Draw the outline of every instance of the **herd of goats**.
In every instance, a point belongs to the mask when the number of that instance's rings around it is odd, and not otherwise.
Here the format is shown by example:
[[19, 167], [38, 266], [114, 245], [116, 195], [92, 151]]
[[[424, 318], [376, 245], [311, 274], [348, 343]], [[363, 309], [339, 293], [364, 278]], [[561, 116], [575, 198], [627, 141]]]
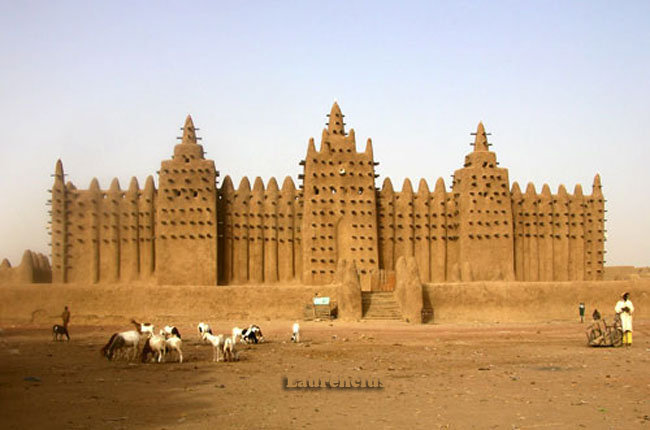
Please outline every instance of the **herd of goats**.
[[[156, 334], [154, 330], [154, 325], [150, 323], [141, 323], [131, 320], [136, 329], [114, 333], [106, 344], [101, 350], [101, 354], [109, 360], [113, 360], [121, 356], [133, 360], [137, 359], [139, 353], [142, 362], [153, 361], [162, 362], [167, 354], [177, 354], [179, 363], [183, 363], [182, 341], [180, 332], [175, 326], [167, 325]], [[222, 334], [215, 335], [209, 325], [201, 321], [197, 326], [198, 335], [203, 342], [210, 344], [213, 348], [213, 361], [238, 361], [238, 356], [236, 348], [237, 343], [255, 344], [265, 341], [259, 325], [252, 324], [246, 328], [233, 327], [230, 337]], [[292, 327], [291, 342], [300, 342], [300, 330], [299, 323], [295, 322]], [[56, 329], [64, 327], [56, 325], [52, 328], [55, 341], [62, 334]], [[142, 340], [144, 340], [144, 346], [141, 351], [139, 347]]]

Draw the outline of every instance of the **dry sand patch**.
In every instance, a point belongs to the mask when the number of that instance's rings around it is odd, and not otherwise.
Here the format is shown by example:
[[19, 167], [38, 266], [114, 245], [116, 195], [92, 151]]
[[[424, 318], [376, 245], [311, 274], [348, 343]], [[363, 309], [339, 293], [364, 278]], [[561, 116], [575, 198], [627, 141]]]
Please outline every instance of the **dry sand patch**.
[[[71, 326], [72, 342], [52, 342], [48, 326], [6, 327], [0, 339], [0, 396], [5, 428], [193, 429], [198, 428], [327, 428], [335, 426], [366, 428], [506, 428], [650, 428], [650, 365], [650, 322], [636, 321], [635, 344], [630, 350], [586, 348], [582, 325], [576, 323], [431, 325], [411, 326], [401, 323], [352, 323], [302, 322], [302, 344], [289, 343], [291, 321], [261, 322], [267, 343], [241, 347], [239, 363], [211, 363], [211, 348], [198, 342], [193, 323], [178, 324], [184, 339], [185, 363], [144, 364], [106, 361], [97, 352], [112, 332], [129, 326]], [[283, 390], [281, 377], [298, 378], [379, 377], [384, 389], [349, 389]], [[240, 321], [214, 323], [218, 332], [226, 332]]]

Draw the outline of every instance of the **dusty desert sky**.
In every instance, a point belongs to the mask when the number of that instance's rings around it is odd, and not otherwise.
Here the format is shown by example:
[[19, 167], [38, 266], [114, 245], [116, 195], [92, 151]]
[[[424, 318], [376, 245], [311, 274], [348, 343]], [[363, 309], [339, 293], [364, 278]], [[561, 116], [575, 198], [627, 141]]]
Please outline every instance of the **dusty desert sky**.
[[538, 191], [547, 182], [553, 191], [563, 182], [571, 193], [576, 183], [590, 193], [594, 174], [601, 173], [607, 204], [607, 265], [650, 265], [650, 182], [648, 129], [650, 90], [650, 2], [518, 2], [387, 2], [375, 1], [277, 2], [135, 2], [7, 1], [0, 3], [0, 123], [2, 131], [0, 166], [0, 255], [17, 264], [25, 248], [48, 253], [46, 202], [56, 160], [61, 157], [69, 181], [84, 189], [95, 175], [104, 189], [117, 176], [124, 189], [133, 175], [142, 183], [171, 154], [185, 116], [192, 113], [207, 152], [223, 175], [230, 174], [237, 184], [243, 175], [297, 179], [310, 135], [319, 138], [332, 102], [338, 100], [362, 150], [368, 137], [372, 137], [381, 180], [389, 176], [398, 189], [406, 176], [416, 182], [423, 176], [432, 187], [439, 176], [448, 183], [454, 170], [461, 167], [477, 122], [484, 121], [501, 164], [521, 186], [531, 181]]

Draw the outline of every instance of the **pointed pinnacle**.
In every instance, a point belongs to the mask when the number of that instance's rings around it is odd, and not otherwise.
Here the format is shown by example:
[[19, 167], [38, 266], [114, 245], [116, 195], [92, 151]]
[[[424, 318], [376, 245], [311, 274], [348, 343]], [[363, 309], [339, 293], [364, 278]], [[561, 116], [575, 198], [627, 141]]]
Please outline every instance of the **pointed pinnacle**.
[[329, 116], [328, 132], [334, 134], [345, 135], [344, 125], [343, 124], [343, 116], [339, 106], [337, 102], [335, 101], [331, 109]]
[[487, 137], [483, 123], [479, 122], [476, 133], [474, 145], [474, 151], [488, 151], [488, 146]]
[[196, 134], [196, 130], [192, 119], [189, 114], [186, 118], [183, 128], [182, 144], [197, 144]]

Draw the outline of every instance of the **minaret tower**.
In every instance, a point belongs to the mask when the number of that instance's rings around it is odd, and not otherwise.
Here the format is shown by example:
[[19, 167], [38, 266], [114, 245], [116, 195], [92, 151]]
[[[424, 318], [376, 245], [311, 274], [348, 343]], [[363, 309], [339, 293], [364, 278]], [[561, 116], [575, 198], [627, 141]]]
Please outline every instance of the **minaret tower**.
[[54, 283], [63, 283], [67, 282], [68, 246], [67, 247], [68, 240], [67, 193], [63, 168], [60, 158], [56, 163], [54, 177], [54, 183], [51, 190], [51, 215], [52, 281]]
[[183, 133], [181, 143], [175, 146], [172, 159], [161, 162], [155, 228], [156, 276], [159, 284], [196, 285], [217, 285], [217, 196], [216, 179], [218, 175], [213, 161], [205, 159], [202, 145], [197, 144], [196, 129], [189, 114], [182, 129]]
[[371, 272], [378, 269], [376, 198], [375, 191], [375, 176], [372, 143], [369, 138], [364, 152], [357, 152], [354, 129], [345, 133], [344, 117], [336, 101], [332, 106], [327, 127], [323, 130], [320, 151], [316, 150], [313, 139], [310, 140], [304, 166], [304, 204], [302, 226], [302, 281], [307, 284], [325, 284], [333, 281], [338, 259], [355, 260], [363, 286], [369, 285]]
[[514, 271], [512, 210], [507, 169], [497, 167], [496, 154], [489, 150], [489, 145], [483, 124], [479, 123], [475, 135], [474, 150], [465, 157], [464, 167], [455, 172], [452, 188], [453, 196], [458, 205], [459, 217], [459, 257], [458, 264], [462, 281], [495, 280], [514, 280]]

